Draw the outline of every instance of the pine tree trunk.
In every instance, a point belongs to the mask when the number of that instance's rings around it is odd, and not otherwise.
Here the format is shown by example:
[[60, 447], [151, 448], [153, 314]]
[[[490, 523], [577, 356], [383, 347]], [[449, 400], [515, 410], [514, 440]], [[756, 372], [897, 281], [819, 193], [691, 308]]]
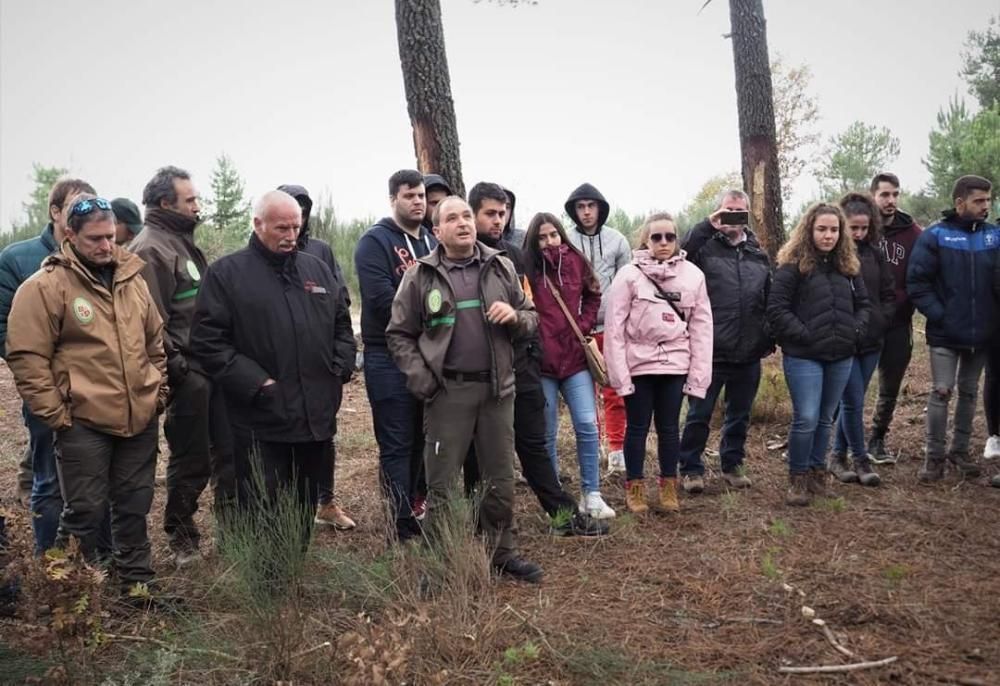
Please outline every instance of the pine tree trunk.
[[424, 173], [437, 173], [446, 179], [455, 193], [464, 196], [465, 190], [462, 178], [457, 127], [446, 55], [439, 0], [395, 0], [397, 36], [408, 111], [411, 121], [418, 170]]
[[778, 164], [771, 75], [762, 0], [730, 0], [731, 29], [734, 59], [744, 187], [751, 199], [751, 209], [760, 242], [773, 260], [784, 239], [780, 182]]

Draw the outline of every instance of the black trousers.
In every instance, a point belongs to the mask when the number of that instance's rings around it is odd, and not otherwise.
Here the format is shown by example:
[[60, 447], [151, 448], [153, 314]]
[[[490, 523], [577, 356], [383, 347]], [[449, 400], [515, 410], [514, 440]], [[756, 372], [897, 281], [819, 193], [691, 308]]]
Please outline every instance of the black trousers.
[[987, 358], [983, 396], [988, 432], [989, 436], [1000, 435], [1000, 336], [988, 346], [988, 354]]
[[[514, 428], [515, 450], [521, 466], [522, 474], [545, 512], [551, 517], [560, 512], [575, 512], [578, 503], [561, 486], [549, 459], [546, 447], [545, 399], [541, 386], [518, 390], [515, 395], [514, 416]], [[474, 447], [470, 451], [464, 465], [464, 479], [467, 493], [472, 491], [480, 477]]]
[[894, 414], [901, 385], [912, 356], [912, 325], [908, 324], [894, 327], [886, 331], [882, 350], [878, 365], [879, 390], [876, 406], [872, 421], [871, 436], [881, 438], [887, 434]]

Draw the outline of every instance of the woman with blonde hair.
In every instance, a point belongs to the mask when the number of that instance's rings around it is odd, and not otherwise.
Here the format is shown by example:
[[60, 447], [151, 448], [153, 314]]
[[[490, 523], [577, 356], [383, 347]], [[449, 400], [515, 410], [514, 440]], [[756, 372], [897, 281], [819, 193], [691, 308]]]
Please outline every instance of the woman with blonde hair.
[[814, 495], [830, 495], [827, 485], [825, 458], [836, 408], [841, 400], [850, 374], [856, 349], [867, 327], [870, 306], [853, 240], [846, 230], [845, 217], [838, 206], [818, 202], [810, 207], [778, 254], [777, 267], [769, 297], [767, 318], [783, 354], [783, 368], [792, 403], [793, 417], [788, 440], [790, 486], [786, 499], [787, 505], [802, 506], [810, 504]]
[[703, 272], [685, 259], [685, 253], [679, 248], [676, 224], [669, 213], [656, 213], [647, 218], [641, 228], [632, 262], [618, 271], [608, 293], [605, 320], [605, 353], [611, 386], [624, 398], [627, 422], [624, 446], [626, 469], [626, 503], [630, 511], [640, 514], [647, 511], [644, 471], [647, 438], [651, 421], [655, 421], [658, 445], [659, 475], [657, 494], [653, 502], [654, 509], [663, 512], [679, 511], [677, 496], [677, 470], [679, 451], [679, 415], [684, 394], [703, 399], [711, 381], [713, 342], [713, 320]]

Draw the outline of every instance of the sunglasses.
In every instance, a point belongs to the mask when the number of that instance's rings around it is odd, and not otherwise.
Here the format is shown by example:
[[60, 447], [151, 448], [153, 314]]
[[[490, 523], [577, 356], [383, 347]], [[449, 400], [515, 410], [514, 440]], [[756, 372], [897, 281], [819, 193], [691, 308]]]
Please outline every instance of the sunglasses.
[[654, 233], [649, 236], [649, 242], [654, 243], [658, 243], [664, 241], [668, 243], [672, 243], [676, 241], [677, 237], [677, 233]]
[[70, 212], [70, 216], [85, 216], [96, 210], [108, 211], [112, 210], [112, 206], [106, 199], [98, 198], [80, 200], [73, 205]]

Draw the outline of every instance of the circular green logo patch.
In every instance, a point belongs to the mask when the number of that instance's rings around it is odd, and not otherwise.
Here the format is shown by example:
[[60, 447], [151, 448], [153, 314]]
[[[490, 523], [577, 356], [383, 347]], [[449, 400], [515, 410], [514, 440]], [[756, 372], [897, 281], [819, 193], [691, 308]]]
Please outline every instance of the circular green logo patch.
[[441, 310], [442, 304], [442, 296], [439, 289], [435, 288], [430, 291], [427, 297], [427, 307], [431, 314], [436, 314]]
[[82, 324], [88, 324], [92, 322], [94, 318], [94, 312], [93, 307], [89, 301], [82, 297], [77, 297], [72, 304], [73, 313], [77, 319]]
[[200, 271], [197, 266], [192, 260], [188, 260], [186, 264], [186, 269], [188, 273], [194, 281], [200, 281], [201, 277]]

